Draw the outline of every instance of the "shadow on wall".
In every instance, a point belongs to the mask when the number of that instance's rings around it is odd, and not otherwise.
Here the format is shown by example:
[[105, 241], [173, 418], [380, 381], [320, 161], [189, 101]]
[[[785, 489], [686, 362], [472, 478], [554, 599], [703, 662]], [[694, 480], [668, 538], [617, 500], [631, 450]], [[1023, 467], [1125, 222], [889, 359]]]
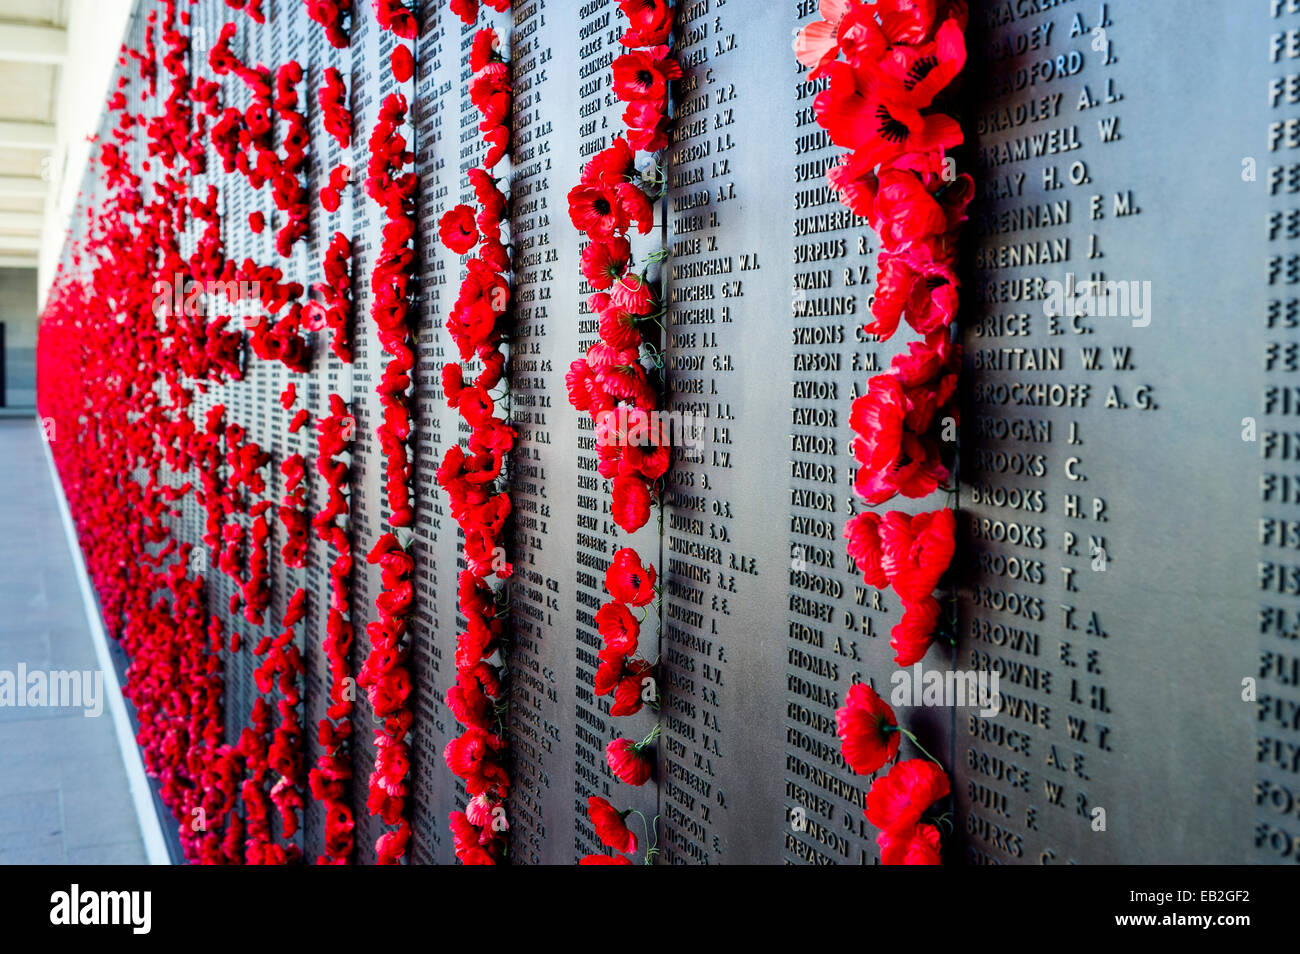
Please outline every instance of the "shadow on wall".
[[0, 416], [33, 413], [36, 404], [35, 381], [35, 352], [38, 320], [37, 305], [37, 271], [33, 268], [0, 268]]

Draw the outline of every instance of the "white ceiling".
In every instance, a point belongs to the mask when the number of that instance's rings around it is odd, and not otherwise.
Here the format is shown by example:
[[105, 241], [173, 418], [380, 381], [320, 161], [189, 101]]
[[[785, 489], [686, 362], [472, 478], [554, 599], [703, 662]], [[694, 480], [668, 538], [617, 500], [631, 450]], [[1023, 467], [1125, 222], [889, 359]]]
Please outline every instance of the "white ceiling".
[[66, 27], [67, 5], [64, 0], [0, 0], [0, 265], [36, 268], [51, 180], [56, 166], [56, 142], [55, 127], [58, 117], [58, 96], [62, 59], [66, 54]]

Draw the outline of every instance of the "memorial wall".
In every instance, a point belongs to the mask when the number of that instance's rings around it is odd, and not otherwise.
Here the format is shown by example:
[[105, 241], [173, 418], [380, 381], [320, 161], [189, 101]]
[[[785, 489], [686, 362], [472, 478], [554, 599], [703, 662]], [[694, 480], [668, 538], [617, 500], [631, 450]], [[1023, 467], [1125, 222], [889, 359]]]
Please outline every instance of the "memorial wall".
[[[928, 807], [944, 864], [1291, 863], [1300, 860], [1300, 393], [1300, 4], [1284, 0], [974, 0], [937, 5], [961, 46], [932, 26], [910, 54], [886, 2], [882, 59], [901, 58], [909, 94], [945, 64], [955, 68], [917, 124], [951, 113], [963, 132], [928, 178], [954, 261], [915, 280], [899, 334], [866, 331], [895, 287], [893, 238], [827, 180], [847, 153], [825, 113], [827, 81], [795, 57], [801, 31], [858, 4], [796, 0], [393, 2], [140, 0], [40, 334], [38, 401], [108, 627], [132, 659], [126, 682], [147, 764], [191, 862], [575, 863], [594, 854], [667, 864], [872, 864], [897, 860], [863, 810], [888, 765], [867, 773], [843, 746], [862, 683], [890, 705], [901, 765], [939, 763], [950, 790]], [[946, 480], [887, 502], [915, 532], [935, 512], [955, 515], [955, 553], [934, 590], [936, 620], [918, 662], [898, 663], [906, 600], [850, 555], [844, 525], [871, 509], [862, 497], [860, 400], [923, 340], [951, 358], [956, 392], [930, 408]], [[572, 405], [574, 362], [602, 360], [605, 375], [672, 431], [636, 453], [641, 475], [611, 461], [597, 412]], [[613, 234], [576, 226], [573, 193], [601, 158], [630, 138], [636, 209]], [[630, 358], [608, 345], [607, 302], [586, 263], [626, 233], [628, 267], [611, 291], [645, 289]], [[611, 581], [627, 547], [643, 566], [632, 651], [610, 662]], [[917, 337], [918, 299], [944, 290], [957, 315]], [[664, 115], [646, 118], [625, 90], [666, 79]], [[629, 785], [607, 747], [621, 737], [649, 778]], [[508, 304], [468, 317], [468, 287], [508, 290]], [[478, 252], [451, 233], [466, 207]], [[883, 142], [919, 134], [888, 116]], [[625, 824], [636, 838], [614, 851], [606, 833]], [[862, 94], [855, 117], [895, 108]], [[922, 217], [917, 204], [886, 223], [894, 231]]]

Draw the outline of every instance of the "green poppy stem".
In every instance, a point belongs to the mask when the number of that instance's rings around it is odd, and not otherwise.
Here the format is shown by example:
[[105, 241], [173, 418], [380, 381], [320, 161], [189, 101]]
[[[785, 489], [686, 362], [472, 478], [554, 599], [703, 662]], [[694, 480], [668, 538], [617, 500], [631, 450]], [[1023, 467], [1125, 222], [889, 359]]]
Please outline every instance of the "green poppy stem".
[[915, 735], [911, 731], [898, 726], [897, 731], [911, 741], [914, 746], [927, 758], [943, 769], [943, 764], [923, 747]]

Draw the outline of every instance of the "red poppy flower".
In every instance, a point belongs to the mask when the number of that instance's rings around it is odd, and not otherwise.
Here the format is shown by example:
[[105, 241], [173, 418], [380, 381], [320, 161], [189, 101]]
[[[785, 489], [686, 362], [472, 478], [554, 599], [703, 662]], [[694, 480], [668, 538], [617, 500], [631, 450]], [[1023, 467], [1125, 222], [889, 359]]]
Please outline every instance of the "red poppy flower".
[[936, 827], [929, 824], [920, 824], [911, 828], [882, 831], [877, 837], [877, 843], [881, 850], [881, 865], [941, 865], [940, 834]]
[[620, 205], [629, 223], [635, 223], [640, 234], [647, 234], [652, 230], [654, 222], [654, 206], [649, 197], [638, 185], [630, 182], [617, 184], [615, 191]]
[[888, 774], [873, 781], [867, 795], [865, 813], [869, 822], [882, 830], [906, 830], [916, 825], [928, 807], [949, 794], [949, 780], [944, 770], [928, 759], [913, 758], [901, 761], [892, 767]]
[[481, 70], [474, 74], [469, 86], [469, 93], [471, 100], [481, 115], [480, 130], [485, 132], [508, 121], [511, 104], [512, 90], [509, 66], [503, 62], [495, 61], [489, 63]]
[[344, 27], [344, 10], [350, 6], [351, 0], [307, 0], [307, 10], [310, 18], [325, 28], [328, 41], [336, 48], [344, 48], [349, 45], [350, 39], [347, 31]]
[[474, 36], [469, 60], [471, 72], [477, 73], [498, 57], [499, 38], [495, 30], [488, 28], [482, 28]]
[[629, 656], [636, 652], [639, 635], [639, 623], [630, 611], [622, 603], [610, 602], [603, 605], [595, 615], [595, 621], [601, 636], [608, 648], [625, 656]]
[[581, 859], [579, 865], [630, 865], [634, 863], [624, 856], [612, 856], [596, 854], [589, 854]]
[[[453, 847], [457, 858], [465, 865], [495, 865], [495, 859], [489, 849], [482, 846], [482, 836], [479, 829], [470, 822], [464, 812], [450, 812], [449, 817], [450, 828], [453, 835]], [[491, 844], [490, 839], [487, 844]]]
[[863, 327], [866, 332], [886, 338], [892, 335], [904, 314], [911, 326], [920, 334], [927, 335], [950, 324], [955, 316], [958, 305], [958, 279], [952, 268], [913, 247], [901, 252], [881, 252], [876, 292], [872, 305], [873, 321]]
[[504, 745], [503, 739], [477, 727], [469, 727], [460, 737], [450, 740], [444, 750], [444, 760], [454, 774], [465, 780], [467, 791], [472, 795], [477, 795], [494, 788], [499, 796], [504, 797], [508, 789], [509, 781], [504, 769], [497, 760]]
[[[941, 459], [939, 441], [929, 432], [948, 405], [940, 406], [938, 401], [948, 402], [955, 392], [956, 372], [935, 382], [937, 390], [928, 386], [906, 389], [903, 378], [891, 367], [891, 372], [873, 377], [868, 383], [868, 392], [854, 402], [849, 425], [860, 434], [851, 449], [862, 466], [856, 475], [855, 490], [871, 505], [881, 504], [899, 492], [913, 499], [931, 494], [949, 475]], [[923, 427], [928, 433], [918, 433]]]
[[859, 774], [871, 774], [896, 756], [901, 740], [894, 712], [875, 691], [865, 684], [859, 683], [851, 687], [846, 697], [846, 705], [836, 712], [837, 731], [842, 743], [841, 750], [850, 767]]
[[637, 837], [625, 824], [624, 819], [629, 812], [618, 812], [605, 798], [593, 796], [588, 799], [589, 815], [598, 837], [603, 844], [612, 849], [625, 853], [635, 853], [637, 845]]
[[479, 236], [475, 223], [474, 208], [463, 204], [457, 206], [445, 213], [440, 219], [439, 230], [442, 243], [452, 251], [458, 254], [466, 254], [478, 243]]
[[612, 190], [589, 185], [579, 185], [570, 190], [568, 196], [570, 217], [575, 227], [595, 239], [611, 239], [615, 233], [624, 231], [628, 224], [628, 219], [616, 193]]
[[877, 5], [884, 33], [891, 44], [906, 45], [919, 45], [930, 39], [941, 13], [945, 13], [964, 30], [967, 22], [967, 6], [962, 0], [882, 0]]
[[643, 280], [641, 276], [633, 273], [623, 275], [610, 291], [610, 300], [613, 306], [620, 308], [635, 316], [651, 315], [656, 309], [655, 293], [653, 287]]
[[627, 784], [637, 786], [644, 784], [652, 774], [652, 761], [649, 749], [630, 739], [620, 737], [610, 742], [605, 750], [608, 764], [615, 776]]
[[640, 711], [647, 700], [646, 695], [647, 682], [651, 677], [653, 667], [649, 661], [642, 659], [626, 661], [622, 673], [614, 690], [614, 702], [610, 709], [610, 715], [614, 717], [630, 716]]
[[812, 78], [816, 77], [819, 68], [832, 61], [839, 55], [840, 49], [837, 36], [841, 21], [852, 6], [857, 5], [851, 0], [819, 0], [819, 18], [803, 27], [796, 36], [793, 46], [798, 61], [813, 71]]
[[492, 805], [486, 796], [480, 795], [470, 799], [466, 806], [465, 815], [469, 822], [477, 828], [482, 829], [490, 825], [493, 820]]
[[673, 24], [673, 13], [666, 0], [619, 0], [619, 6], [630, 23], [621, 40], [625, 46], [634, 47], [658, 46], [666, 42], [670, 36]]
[[930, 106], [936, 96], [944, 90], [961, 71], [967, 61], [963, 28], [951, 17], [940, 27], [933, 41], [916, 45], [896, 44], [889, 46], [885, 54], [872, 67], [872, 73], [894, 92], [892, 98], [921, 109]]
[[616, 552], [606, 573], [605, 584], [607, 590], [613, 598], [619, 602], [635, 606], [645, 606], [654, 599], [656, 574], [653, 566], [645, 567], [634, 549], [625, 547]]
[[664, 441], [644, 446], [634, 442], [622, 448], [623, 452], [620, 468], [625, 468], [627, 473], [638, 473], [646, 479], [653, 481], [663, 476], [667, 471], [671, 462], [671, 452], [664, 435], [651, 437], [651, 441]]
[[868, 166], [886, 163], [908, 152], [924, 152], [953, 149], [963, 141], [961, 127], [955, 120], [944, 114], [922, 115], [916, 107], [890, 98], [871, 87], [869, 75], [841, 60], [826, 65], [827, 86], [814, 99], [814, 109], [818, 123], [826, 129], [836, 144], [862, 152], [861, 160]]
[[837, 163], [829, 168], [826, 175], [828, 183], [836, 192], [841, 203], [860, 217], [869, 217], [873, 214], [878, 186], [877, 167], [863, 162], [860, 153], [850, 152], [842, 156]]
[[932, 595], [940, 578], [948, 568], [955, 551], [955, 517], [951, 509], [945, 509], [911, 516], [895, 511], [886, 514], [881, 524], [882, 567], [894, 589], [905, 602], [918, 602]]
[[461, 365], [453, 362], [449, 362], [442, 367], [441, 380], [444, 395], [449, 406], [455, 408], [457, 405], [460, 393], [464, 387], [463, 370]]
[[650, 488], [644, 479], [638, 475], [621, 474], [614, 479], [611, 489], [612, 503], [612, 513], [615, 523], [627, 532], [632, 533], [644, 526], [649, 520], [652, 497]]
[[410, 80], [414, 74], [415, 68], [415, 62], [411, 49], [403, 44], [396, 44], [390, 55], [390, 67], [394, 80], [400, 83], [404, 83]]
[[671, 57], [667, 46], [658, 46], [651, 49], [631, 52], [618, 57], [613, 61], [613, 90], [617, 98], [624, 102], [646, 102], [662, 110], [666, 107], [669, 83], [681, 76], [681, 66]]
[[905, 393], [901, 382], [895, 375], [881, 374], [869, 379], [867, 393], [853, 401], [849, 426], [860, 436], [854, 443], [855, 458], [866, 468], [872, 471], [883, 471], [894, 464], [902, 449], [903, 427], [907, 406]]
[[508, 149], [510, 137], [510, 128], [503, 124], [485, 131], [482, 138], [489, 147], [483, 161], [484, 168], [493, 168], [505, 155]]
[[944, 232], [948, 227], [947, 214], [916, 173], [909, 170], [886, 170], [880, 174], [870, 223], [885, 245], [893, 248], [902, 247], [908, 242], [921, 241]]
[[[909, 433], [904, 433], [898, 458], [886, 468], [878, 470], [867, 467], [860, 468], [855, 478], [854, 489], [869, 505], [880, 505], [898, 494], [915, 499], [929, 496], [948, 478], [949, 472], [940, 459], [937, 444], [931, 439], [922, 440]], [[855, 441], [855, 454], [859, 448]]]
[[250, 212], [249, 221], [250, 229], [256, 234], [261, 234], [265, 227], [265, 215], [260, 211]]
[[881, 563], [882, 551], [879, 531], [881, 518], [879, 514], [867, 511], [856, 516], [846, 525], [844, 533], [849, 540], [848, 553], [862, 573], [865, 583], [878, 589], [885, 589], [889, 584], [888, 578], [884, 572]]
[[475, 22], [478, 12], [479, 7], [478, 0], [450, 0], [449, 7], [452, 13], [461, 18], [464, 23], [471, 25]]
[[613, 189], [622, 183], [631, 181], [636, 175], [635, 155], [630, 145], [623, 136], [615, 136], [610, 145], [590, 159], [582, 171], [581, 184]]
[[581, 256], [581, 266], [584, 277], [592, 288], [598, 290], [609, 289], [623, 274], [628, 268], [631, 258], [630, 242], [625, 238], [620, 237], [607, 240], [591, 240], [584, 249]]
[[633, 349], [639, 347], [643, 339], [637, 324], [639, 316], [616, 306], [610, 306], [599, 313], [599, 331], [601, 339], [608, 344], [620, 350]]
[[617, 687], [624, 674], [627, 658], [625, 654], [607, 647], [600, 650], [597, 655], [599, 662], [593, 681], [593, 688], [596, 695], [601, 696], [612, 694]]
[[941, 613], [940, 604], [932, 595], [918, 602], [904, 603], [902, 620], [892, 628], [890, 645], [895, 651], [895, 663], [900, 666], [910, 666], [921, 660], [932, 644]]

